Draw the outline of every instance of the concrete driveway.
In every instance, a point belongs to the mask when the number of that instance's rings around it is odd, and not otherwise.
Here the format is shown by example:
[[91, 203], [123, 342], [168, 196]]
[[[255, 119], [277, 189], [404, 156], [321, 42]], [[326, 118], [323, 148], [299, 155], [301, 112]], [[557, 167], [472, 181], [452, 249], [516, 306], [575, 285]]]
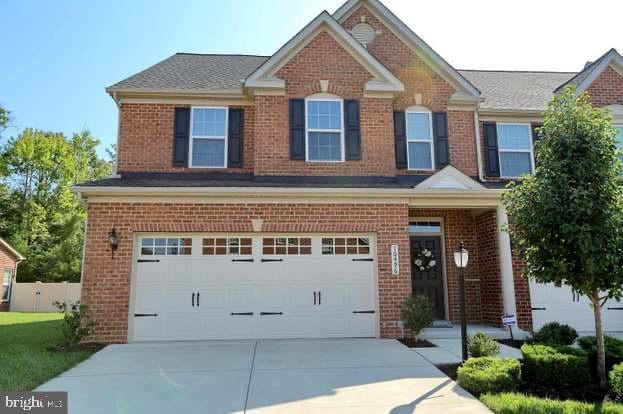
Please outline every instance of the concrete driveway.
[[367, 339], [334, 340], [228, 341], [111, 345], [69, 371], [41, 386], [38, 391], [69, 391], [69, 412], [73, 414], [182, 413], [252, 413], [256, 414], [295, 413], [393, 413], [489, 413], [486, 408], [418, 354], [393, 340]]

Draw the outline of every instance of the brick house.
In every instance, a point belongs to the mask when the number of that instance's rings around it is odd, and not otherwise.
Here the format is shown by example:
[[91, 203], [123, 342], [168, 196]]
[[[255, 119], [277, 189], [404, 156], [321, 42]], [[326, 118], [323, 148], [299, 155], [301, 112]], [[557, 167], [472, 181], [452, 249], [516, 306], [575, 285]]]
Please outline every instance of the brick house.
[[[512, 255], [509, 235], [500, 229], [508, 219], [499, 199], [506, 182], [534, 169], [532, 139], [548, 101], [568, 83], [589, 92], [596, 105], [608, 107], [623, 126], [623, 58], [613, 49], [578, 73], [479, 71], [457, 71], [378, 0], [349, 0], [333, 14], [322, 12], [272, 56], [177, 54], [106, 89], [119, 107], [117, 172], [113, 177], [75, 187], [88, 204], [82, 297], [97, 319], [96, 340], [110, 342], [175, 339], [342, 337], [396, 337], [401, 335], [401, 306], [411, 293], [424, 293], [433, 301], [437, 320], [452, 322], [459, 320], [458, 272], [452, 256], [461, 239], [471, 254], [466, 271], [468, 321], [499, 326], [502, 313], [516, 314], [520, 329], [531, 330], [535, 313], [531, 292], [552, 292], [551, 288], [533, 286], [520, 277], [521, 259]], [[550, 317], [566, 313], [552, 303]], [[112, 251], [109, 234], [119, 237]]]
[[11, 290], [12, 284], [15, 279], [18, 264], [26, 259], [7, 242], [4, 239], [0, 238], [0, 268], [2, 279], [0, 279], [2, 283], [0, 291], [0, 311], [8, 311], [11, 297]]

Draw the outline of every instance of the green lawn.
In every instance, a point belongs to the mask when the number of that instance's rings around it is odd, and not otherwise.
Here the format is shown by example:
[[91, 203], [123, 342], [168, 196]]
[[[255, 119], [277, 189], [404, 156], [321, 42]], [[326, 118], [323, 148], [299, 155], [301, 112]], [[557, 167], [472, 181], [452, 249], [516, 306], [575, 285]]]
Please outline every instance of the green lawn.
[[56, 313], [20, 313], [0, 312], [0, 391], [24, 391], [31, 390], [48, 380], [56, 376], [89, 357], [94, 352], [88, 351], [66, 352], [48, 351], [46, 348], [57, 344], [60, 338], [60, 329], [62, 322], [62, 314]]

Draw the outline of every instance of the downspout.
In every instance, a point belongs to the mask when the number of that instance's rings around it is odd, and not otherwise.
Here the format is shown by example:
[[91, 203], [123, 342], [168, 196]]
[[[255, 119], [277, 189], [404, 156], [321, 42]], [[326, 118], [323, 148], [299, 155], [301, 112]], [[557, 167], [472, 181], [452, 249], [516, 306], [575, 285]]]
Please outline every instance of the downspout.
[[117, 172], [118, 165], [119, 143], [120, 137], [121, 119], [120, 121], [121, 115], [121, 105], [117, 97], [117, 93], [112, 91], [111, 96], [115, 102], [118, 109], [118, 118], [117, 133], [116, 146], [115, 151], [116, 151], [112, 174], [112, 178], [120, 178], [120, 176]]
[[475, 137], [476, 143], [477, 156], [478, 176], [481, 182], [486, 181], [484, 177], [483, 170], [483, 166], [481, 149], [480, 132], [479, 122], [478, 107], [474, 112]]

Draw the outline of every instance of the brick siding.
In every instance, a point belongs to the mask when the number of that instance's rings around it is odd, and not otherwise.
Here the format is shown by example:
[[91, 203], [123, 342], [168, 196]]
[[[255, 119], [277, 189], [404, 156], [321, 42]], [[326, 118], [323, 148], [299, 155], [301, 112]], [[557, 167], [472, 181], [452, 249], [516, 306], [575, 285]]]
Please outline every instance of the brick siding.
[[[16, 259], [10, 254], [0, 245], [0, 290], [1, 288], [5, 269], [8, 268], [12, 269], [14, 275], [15, 273], [16, 263]], [[8, 311], [9, 309], [8, 302], [0, 302], [0, 311]], [[1, 295], [1, 289], [0, 291], [0, 297]]]
[[609, 66], [599, 75], [586, 91], [590, 95], [592, 103], [597, 106], [619, 105], [623, 105], [623, 75]]

